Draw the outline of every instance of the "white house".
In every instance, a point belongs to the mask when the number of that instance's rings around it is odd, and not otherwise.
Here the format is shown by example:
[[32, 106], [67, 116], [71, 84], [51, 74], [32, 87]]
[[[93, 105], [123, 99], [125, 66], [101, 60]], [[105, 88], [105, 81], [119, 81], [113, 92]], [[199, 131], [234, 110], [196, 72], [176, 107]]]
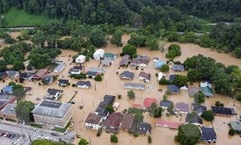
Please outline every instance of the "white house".
[[166, 75], [161, 72], [158, 73], [158, 77], [157, 81], [159, 81]]
[[75, 60], [76, 63], [84, 63], [86, 59], [86, 56], [82, 55], [79, 55]]
[[103, 121], [101, 116], [97, 115], [93, 113], [89, 113], [88, 117], [86, 118], [85, 123], [86, 128], [95, 129], [93, 130], [98, 130], [101, 126], [102, 121]]
[[63, 71], [63, 70], [65, 67], [65, 63], [61, 63], [63, 64], [58, 64], [54, 69], [53, 71], [56, 73], [58, 73], [62, 71]]
[[105, 50], [101, 49], [97, 49], [93, 55], [94, 59], [99, 60], [104, 57]]

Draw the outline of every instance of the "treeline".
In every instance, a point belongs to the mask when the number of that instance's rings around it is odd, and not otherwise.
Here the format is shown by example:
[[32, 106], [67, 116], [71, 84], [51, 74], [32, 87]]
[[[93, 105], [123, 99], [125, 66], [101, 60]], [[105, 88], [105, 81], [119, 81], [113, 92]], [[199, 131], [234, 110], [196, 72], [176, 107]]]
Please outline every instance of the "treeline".
[[19, 9], [23, 9], [28, 12], [32, 14], [43, 14], [51, 18], [64, 18], [65, 20], [70, 19], [77, 19], [84, 23], [91, 24], [102, 24], [106, 23], [110, 24], [119, 25], [129, 24], [132, 23], [137, 24], [143, 21], [143, 23], [149, 23], [153, 24], [160, 21], [160, 19], [165, 20], [172, 20], [179, 21], [185, 19], [185, 17], [190, 16], [198, 17], [207, 19], [211, 20], [215, 22], [224, 21], [232, 22], [237, 18], [241, 16], [241, 4], [240, 0], [188, 0], [190, 1], [184, 0], [100, 0], [102, 1], [96, 0], [0, 0], [0, 13], [5, 13], [13, 6]]

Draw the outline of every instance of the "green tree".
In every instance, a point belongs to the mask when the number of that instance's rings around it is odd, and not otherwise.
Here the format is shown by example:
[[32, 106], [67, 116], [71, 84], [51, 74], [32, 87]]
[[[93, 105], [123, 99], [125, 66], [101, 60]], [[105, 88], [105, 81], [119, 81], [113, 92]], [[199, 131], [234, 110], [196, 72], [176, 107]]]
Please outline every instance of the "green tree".
[[106, 35], [101, 29], [97, 28], [93, 28], [89, 36], [89, 40], [91, 44], [92, 44], [96, 47], [98, 48], [103, 47], [107, 45]]
[[127, 45], [123, 47], [122, 52], [123, 54], [127, 54], [134, 58], [137, 56], [137, 48], [133, 45]]
[[230, 128], [228, 134], [231, 136], [235, 135], [236, 132], [235, 131], [233, 128]]
[[169, 69], [169, 65], [165, 64], [160, 68], [161, 73], [162, 72], [168, 72], [170, 68]]
[[200, 139], [201, 135], [201, 133], [199, 129], [196, 125], [190, 124], [186, 124], [179, 126], [178, 130], [178, 134], [175, 136], [175, 140], [179, 142], [182, 145], [194, 145], [198, 143]]
[[22, 120], [26, 123], [28, 123], [32, 121], [33, 121], [33, 116], [31, 112], [33, 110], [35, 105], [30, 101], [20, 101], [17, 105], [15, 109], [17, 117], [21, 120]]
[[25, 69], [25, 65], [21, 62], [19, 61], [15, 61], [13, 64], [13, 68], [11, 69], [18, 71], [24, 70]]
[[187, 84], [188, 80], [189, 79], [185, 76], [181, 75], [176, 75], [176, 76], [172, 83], [180, 87], [181, 87]]
[[159, 48], [159, 44], [157, 39], [155, 38], [150, 38], [146, 41], [146, 45], [151, 49], [149, 50], [158, 50]]
[[7, 69], [7, 65], [6, 61], [2, 60], [0, 60], [0, 71], [3, 72], [1, 71], [6, 71]]
[[84, 138], [80, 139], [80, 141], [78, 143], [78, 145], [88, 145], [90, 143], [85, 139]]
[[139, 122], [143, 121], [144, 117], [142, 113], [140, 112], [136, 112], [134, 115], [134, 119], [138, 122]]
[[146, 37], [143, 35], [135, 33], [132, 33], [130, 37], [132, 37], [128, 40], [128, 44], [133, 45], [136, 47], [142, 47], [146, 46]]
[[42, 46], [40, 47], [44, 48], [44, 43], [46, 39], [46, 37], [43, 31], [39, 30], [37, 30], [37, 31], [34, 35], [31, 40], [33, 40], [31, 41], [37, 45], [38, 46]]
[[101, 75], [97, 75], [94, 79], [96, 81], [102, 81], [102, 76]]
[[211, 121], [214, 120], [214, 113], [212, 111], [208, 110], [207, 110], [203, 112], [201, 116], [201, 117], [207, 121]]
[[165, 57], [169, 59], [173, 59], [177, 56], [180, 56], [181, 54], [181, 47], [177, 44], [171, 44], [168, 48], [168, 53], [164, 56], [167, 56]]
[[115, 135], [111, 135], [110, 137], [110, 141], [113, 143], [118, 143], [118, 137]]
[[116, 30], [111, 39], [111, 43], [114, 44], [116, 44], [118, 46], [123, 46], [122, 40], [122, 36], [124, 33], [124, 32], [120, 30]]
[[131, 99], [135, 99], [135, 92], [133, 90], [129, 90], [127, 93], [128, 98]]
[[164, 77], [160, 79], [158, 83], [161, 85], [166, 85], [170, 84], [169, 80], [166, 80]]
[[202, 91], [198, 91], [198, 92], [194, 94], [194, 102], [198, 104], [205, 103], [205, 96]]
[[154, 115], [153, 113], [154, 118], [160, 118], [162, 115], [162, 111], [163, 111], [161, 107], [157, 107], [154, 111]]
[[110, 105], [109, 105], [104, 108], [108, 111], [110, 112], [108, 113], [113, 113], [114, 111], [114, 107]]

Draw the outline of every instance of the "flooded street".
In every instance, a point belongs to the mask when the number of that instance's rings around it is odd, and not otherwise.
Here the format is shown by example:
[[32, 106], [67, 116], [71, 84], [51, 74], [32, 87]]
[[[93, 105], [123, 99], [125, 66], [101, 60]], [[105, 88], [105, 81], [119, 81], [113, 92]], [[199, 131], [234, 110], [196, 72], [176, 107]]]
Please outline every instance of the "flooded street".
[[[105, 67], [105, 73], [102, 82], [96, 82], [92, 79], [86, 79], [91, 82], [93, 87], [89, 89], [82, 89], [71, 86], [79, 81], [77, 80], [71, 79], [67, 76], [69, 68], [70, 68], [77, 64], [72, 63], [72, 57], [78, 53], [70, 50], [62, 50], [62, 54], [55, 59], [64, 61], [66, 65], [65, 69], [60, 73], [52, 73], [60, 76], [57, 78], [67, 78], [71, 80], [71, 85], [66, 87], [61, 87], [57, 85], [57, 80], [48, 86], [39, 86], [39, 82], [24, 82], [23, 86], [28, 86], [32, 87], [31, 94], [26, 96], [26, 100], [29, 100], [35, 103], [39, 103], [35, 98], [43, 98], [47, 93], [47, 88], [54, 88], [64, 90], [62, 97], [59, 101], [68, 102], [77, 90], [76, 100], [72, 107], [73, 120], [75, 123], [73, 130], [78, 134], [90, 141], [92, 145], [115, 145], [110, 142], [110, 134], [103, 132], [100, 137], [96, 136], [97, 131], [85, 128], [84, 122], [89, 112], [94, 112], [97, 106], [104, 96], [105, 95], [116, 95], [121, 94], [123, 98], [119, 99], [116, 96], [116, 102], [120, 102], [120, 106], [117, 111], [122, 111], [130, 107], [133, 103], [142, 105], [144, 98], [149, 97], [156, 98], [158, 101], [158, 105], [166, 90], [166, 86], [160, 86], [157, 81], [155, 74], [160, 71], [154, 69], [154, 63], [150, 61], [149, 65], [145, 68], [137, 70], [133, 68], [118, 68], [121, 58], [119, 54], [123, 48], [109, 44], [104, 48], [105, 52], [111, 52], [119, 55], [110, 67]], [[181, 57], [174, 59], [183, 62], [188, 57], [200, 54], [211, 57], [226, 65], [230, 65], [232, 64], [241, 67], [241, 61], [227, 54], [215, 52], [207, 48], [202, 48], [194, 44], [180, 44], [182, 53]], [[126, 70], [136, 73], [133, 82], [138, 83], [145, 83], [139, 79], [139, 73], [143, 71], [151, 73], [151, 81], [145, 84], [147, 89], [144, 91], [134, 91], [136, 95], [135, 100], [128, 100], [127, 93], [128, 90], [123, 88], [123, 84], [128, 81], [120, 80], [116, 72], [120, 73]], [[236, 116], [230, 117], [224, 117], [220, 116], [215, 118], [213, 125], [217, 134], [217, 141], [216, 145], [237, 145], [240, 141], [240, 136], [228, 137], [228, 124], [230, 120], [237, 120]], [[177, 134], [177, 130], [160, 127], [155, 127], [156, 119], [150, 118], [147, 113], [145, 116], [144, 121], [151, 121], [153, 129], [152, 132], [152, 145], [176, 145], [173, 137]], [[147, 136], [142, 135], [137, 137], [135, 137], [122, 129], [118, 135], [119, 142], [116, 144], [123, 145], [147, 145]], [[209, 110], [211, 105], [215, 105], [215, 101], [219, 101], [224, 104], [225, 107], [234, 107], [234, 110], [238, 113], [237, 117], [241, 115], [241, 104], [238, 102], [225, 96], [220, 96], [216, 94], [213, 98], [206, 99], [205, 104]], [[177, 95], [172, 95], [168, 96], [168, 100], [175, 102], [184, 102], [189, 103], [189, 108], [194, 99], [189, 96], [187, 91], [181, 91], [181, 93]], [[138, 48], [138, 54], [151, 56], [151, 61], [153, 57], [158, 57], [162, 60], [166, 60], [165, 56], [165, 52], [157, 51], [149, 51], [148, 48]], [[166, 117], [166, 112], [163, 112], [162, 117], [166, 120], [185, 123], [185, 115], [176, 117], [177, 116]], [[92, 60], [84, 64], [87, 71], [91, 67], [98, 67], [99, 61]], [[129, 37], [129, 35], [123, 35], [123, 42], [125, 45]], [[207, 126], [212, 126], [212, 124], [208, 122], [203, 122]], [[6, 86], [8, 82], [1, 83], [1, 87]], [[166, 49], [170, 43], [165, 44]], [[83, 105], [83, 110], [78, 108]], [[170, 70], [169, 74], [173, 74], [172, 70]], [[80, 140], [76, 139], [75, 144]], [[158, 91], [158, 89], [162, 89], [163, 91]]]

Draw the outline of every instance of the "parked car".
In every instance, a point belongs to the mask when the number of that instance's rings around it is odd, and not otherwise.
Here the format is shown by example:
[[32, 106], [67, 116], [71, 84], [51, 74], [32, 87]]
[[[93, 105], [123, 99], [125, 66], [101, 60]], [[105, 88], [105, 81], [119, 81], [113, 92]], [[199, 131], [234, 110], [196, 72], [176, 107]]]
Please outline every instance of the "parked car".
[[23, 138], [24, 137], [20, 136], [17, 141], [18, 141], [18, 142], [22, 140]]

